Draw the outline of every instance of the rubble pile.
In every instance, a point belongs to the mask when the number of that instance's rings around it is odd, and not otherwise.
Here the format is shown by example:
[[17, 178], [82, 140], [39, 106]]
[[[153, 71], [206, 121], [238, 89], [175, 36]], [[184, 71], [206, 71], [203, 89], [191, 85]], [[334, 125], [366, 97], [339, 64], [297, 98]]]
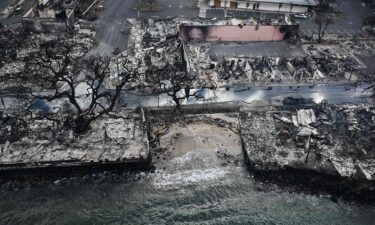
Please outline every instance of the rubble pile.
[[319, 46], [303, 46], [307, 56], [294, 58], [265, 56], [261, 57], [247, 57], [240, 55], [229, 57], [224, 57], [217, 59], [212, 59], [209, 54], [211, 44], [195, 45], [184, 45], [186, 54], [186, 62], [188, 62], [188, 67], [197, 73], [206, 74], [210, 74], [218, 79], [217, 82], [221, 85], [241, 83], [247, 83], [260, 84], [277, 82], [292, 83], [315, 83], [331, 81], [356, 81], [364, 68], [366, 68], [354, 55], [348, 52], [335, 52], [331, 50], [324, 49]]
[[[362, 73], [362, 70], [367, 67], [353, 54], [351, 50], [339, 45], [332, 45], [326, 46], [318, 45], [314, 46], [308, 45], [302, 46], [303, 56], [288, 57], [258, 56], [250, 57], [239, 54], [228, 57], [214, 57], [210, 52], [211, 47], [215, 46], [215, 43], [199, 42], [201, 43], [185, 41], [179, 32], [180, 26], [191, 25], [196, 25], [196, 26], [208, 24], [220, 25], [235, 24], [242, 21], [224, 20], [211, 20], [176, 18], [162, 20], [151, 20], [147, 23], [134, 23], [131, 31], [130, 44], [133, 50], [134, 55], [146, 69], [147, 73], [145, 79], [156, 76], [167, 64], [181, 67], [181, 61], [184, 68], [191, 73], [198, 74], [199, 78], [213, 80], [220, 86], [231, 84], [249, 83], [256, 84], [291, 83], [325, 83], [329, 81], [334, 82], [355, 82]], [[358, 48], [364, 49], [371, 44], [367, 43]], [[249, 24], [254, 23], [254, 21], [248, 20]]]
[[[39, 33], [40, 32], [64, 32], [68, 31], [74, 27], [76, 19], [79, 18], [95, 19], [96, 15], [93, 10], [89, 10], [99, 1], [93, 0], [49, 0], [39, 0], [36, 5], [29, 10], [23, 15], [22, 20], [22, 27], [26, 30]], [[74, 28], [79, 30], [79, 25]], [[87, 32], [86, 33], [92, 33], [91, 31]]]
[[175, 65], [180, 67], [183, 60], [181, 52], [181, 40], [178, 34], [178, 23], [181, 21], [178, 18], [170, 20], [150, 20], [148, 25], [137, 23], [133, 24], [131, 31], [130, 43], [134, 52], [134, 56], [138, 61], [136, 63], [144, 68], [145, 68], [145, 75], [142, 80], [144, 85], [149, 86], [158, 79], [160, 71], [168, 65]]
[[364, 180], [370, 181], [375, 180], [375, 110], [374, 106], [346, 104], [342, 105], [330, 105], [325, 102], [320, 104], [302, 105], [291, 105], [261, 109], [254, 111], [245, 111], [241, 113], [241, 130], [251, 167], [258, 171], [276, 171], [291, 168], [313, 171], [323, 174], [333, 175], [342, 178]]
[[344, 48], [340, 46], [335, 46], [333, 45], [329, 46], [319, 45], [317, 46], [306, 46], [306, 51], [311, 58], [315, 63], [316, 67], [324, 74], [328, 74], [331, 81], [332, 80], [337, 80], [337, 81], [345, 79], [352, 80], [356, 81], [362, 69], [366, 68], [356, 57]]
[[148, 147], [147, 136], [144, 131], [143, 126], [144, 122], [142, 116], [130, 110], [123, 110], [102, 117], [96, 120], [91, 123], [91, 128], [86, 134], [79, 136], [74, 136], [71, 129], [63, 126], [62, 118], [56, 117], [50, 118], [46, 116], [43, 118], [36, 114], [31, 116], [17, 117], [1, 114], [0, 123], [0, 170], [30, 168], [52, 166], [69, 166], [92, 165], [104, 163], [112, 163], [143, 162], [148, 160]]
[[349, 51], [356, 55], [365, 56], [375, 56], [375, 41], [373, 40], [356, 40], [354, 41], [347, 41], [343, 43], [343, 47], [347, 47]]

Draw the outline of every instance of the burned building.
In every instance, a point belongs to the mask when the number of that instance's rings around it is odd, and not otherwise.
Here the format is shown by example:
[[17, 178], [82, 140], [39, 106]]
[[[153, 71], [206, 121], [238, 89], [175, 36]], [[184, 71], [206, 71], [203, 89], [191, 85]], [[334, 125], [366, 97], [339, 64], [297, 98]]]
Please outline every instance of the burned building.
[[91, 9], [99, 2], [95, 0], [85, 0], [81, 1], [73, 0], [61, 0], [57, 1], [45, 0], [39, 0], [38, 4], [30, 9], [26, 13], [22, 18], [22, 25], [24, 29], [29, 30], [36, 32], [62, 31], [69, 30], [73, 29], [74, 24], [78, 18], [82, 18], [83, 16], [87, 16], [94, 17]]
[[276, 12], [287, 13], [305, 13], [311, 11], [312, 7], [317, 6], [319, 1], [313, 0], [290, 0], [286, 1], [274, 0], [201, 0], [201, 2], [209, 7], [219, 9], [239, 10], [254, 11]]
[[112, 113], [100, 118], [92, 123], [92, 130], [79, 138], [75, 136], [70, 128], [63, 125], [62, 118], [67, 115], [60, 114], [48, 115], [38, 113], [34, 113], [26, 115], [13, 115], [0, 111], [0, 171], [35, 168], [58, 167], [72, 167], [119, 164], [143, 163], [147, 165], [149, 162], [149, 152], [147, 136], [144, 127], [144, 118], [143, 114], [132, 110], [119, 110], [116, 114]]
[[243, 42], [266, 41], [280, 41], [293, 38], [297, 36], [299, 25], [291, 22], [287, 16], [283, 18], [267, 21], [258, 21], [253, 19], [245, 20], [216, 21], [212, 22], [206, 21], [202, 24], [190, 23], [182, 23], [179, 28], [180, 35], [184, 41], [189, 42]]
[[[250, 18], [246, 20], [228, 19], [202, 19], [172, 18], [155, 20], [151, 19], [147, 22], [129, 20], [133, 25], [130, 32], [128, 51], [140, 63], [146, 72], [143, 81], [147, 87], [156, 86], [147, 82], [159, 81], [160, 74], [167, 65], [172, 65], [194, 75], [198, 79], [194, 87], [199, 88], [200, 81], [209, 80], [215, 82], [217, 87], [236, 86], [274, 86], [287, 85], [294, 86], [305, 85], [355, 83], [364, 79], [368, 75], [366, 66], [361, 60], [361, 55], [367, 54], [369, 45], [374, 41], [358, 41], [355, 46], [343, 44], [338, 42], [325, 44], [300, 43], [298, 37], [293, 36], [298, 30], [293, 23], [289, 23], [287, 17], [269, 22], [255, 20]], [[290, 33], [277, 33], [277, 29], [284, 26], [292, 28]], [[273, 25], [273, 30], [261, 31], [263, 25], [267, 29]], [[259, 24], [259, 31], [255, 30]]]
[[39, 32], [60, 30], [64, 30], [72, 28], [74, 21], [74, 10], [76, 6], [75, 0], [50, 1], [48, 0], [39, 0], [38, 4], [30, 9], [22, 18], [22, 25], [26, 30], [30, 30]]
[[252, 168], [259, 171], [270, 171], [283, 170], [290, 168], [305, 170], [311, 170], [321, 173], [349, 179], [370, 180], [375, 180], [374, 159], [375, 153], [373, 148], [375, 144], [374, 127], [375, 121], [374, 106], [348, 104], [340, 105], [330, 105], [324, 101], [319, 104], [295, 104], [286, 99], [282, 107], [267, 107], [256, 110], [243, 112], [241, 116], [241, 127], [246, 149]]
[[[175, 18], [159, 20], [151, 20], [147, 23], [143, 24], [137, 21], [132, 21], [131, 35], [129, 39], [129, 51], [143, 64], [146, 69], [151, 67], [161, 69], [163, 69], [167, 64], [176, 66], [180, 64], [188, 71], [199, 75], [197, 77], [206, 78], [219, 73], [217, 66], [218, 62], [214, 62], [208, 54], [210, 48], [210, 44], [214, 45], [226, 42], [229, 44], [234, 43], [246, 43], [271, 41], [276, 43], [286, 39], [294, 38], [298, 30], [298, 26], [289, 21], [287, 17], [271, 21], [257, 21], [253, 19], [244, 20], [228, 19], [221, 19], [209, 20], [196, 18], [196, 19]], [[158, 71], [153, 71], [148, 78], [151, 76], [157, 76]], [[220, 75], [219, 78], [211, 77], [220, 84]], [[231, 36], [226, 34], [231, 32]], [[225, 32], [229, 28], [229, 32]]]

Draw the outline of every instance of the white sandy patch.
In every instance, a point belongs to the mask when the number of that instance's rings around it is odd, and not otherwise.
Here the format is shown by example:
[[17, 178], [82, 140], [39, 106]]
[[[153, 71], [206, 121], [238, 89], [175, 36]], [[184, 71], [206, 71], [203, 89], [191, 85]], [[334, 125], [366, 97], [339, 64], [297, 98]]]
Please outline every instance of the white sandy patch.
[[165, 146], [167, 150], [171, 152], [171, 157], [173, 158], [181, 156], [189, 152], [197, 150], [204, 152], [209, 151], [226, 150], [231, 153], [236, 154], [241, 154], [241, 148], [240, 137], [230, 129], [225, 127], [220, 127], [212, 124], [208, 124], [203, 122], [196, 122], [198, 123], [189, 124], [185, 126], [176, 123], [172, 125], [170, 132], [161, 138], [161, 146]]

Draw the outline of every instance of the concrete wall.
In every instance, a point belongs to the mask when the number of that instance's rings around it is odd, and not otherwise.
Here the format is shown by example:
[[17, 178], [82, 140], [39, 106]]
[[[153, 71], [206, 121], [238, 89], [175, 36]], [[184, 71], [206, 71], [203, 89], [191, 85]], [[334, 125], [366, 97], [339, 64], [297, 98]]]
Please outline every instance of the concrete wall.
[[34, 18], [22, 18], [21, 23], [22, 21], [22, 26], [25, 30], [35, 32], [37, 33], [42, 32], [63, 32], [67, 30], [68, 30], [69, 26], [65, 22], [56, 20], [54, 19]]
[[264, 41], [280, 41], [291, 36], [296, 31], [298, 31], [298, 26], [294, 25], [273, 26], [271, 25], [262, 25], [257, 28], [255, 25], [240, 26], [230, 25], [225, 25], [221, 26], [180, 26], [180, 34], [184, 41], [193, 41], [198, 42], [202, 41], [211, 42], [218, 42], [222, 41], [227, 42], [241, 42]]
[[[309, 10], [309, 6], [287, 4], [283, 4], [281, 8], [279, 8], [279, 3], [256, 2], [251, 2], [250, 0], [247, 8], [247, 2], [249, 1], [234, 1], [232, 2], [237, 2], [237, 9], [240, 10], [247, 10], [252, 11], [254, 10], [253, 6], [259, 3], [259, 8], [254, 9], [256, 10], [265, 11], [280, 12], [299, 13], [304, 13], [308, 11]], [[234, 8], [230, 8], [230, 1], [221, 0], [220, 4], [221, 8], [233, 9]], [[208, 3], [210, 7], [215, 7], [215, 4], [213, 0], [210, 0]]]
[[24, 16], [23, 16], [21, 20], [23, 28], [26, 30], [36, 32], [48, 32], [65, 31], [73, 28], [74, 23], [75, 19], [74, 10], [70, 9], [66, 9], [66, 15], [67, 17], [65, 21], [59, 20], [55, 18], [46, 18], [36, 17], [32, 7]]

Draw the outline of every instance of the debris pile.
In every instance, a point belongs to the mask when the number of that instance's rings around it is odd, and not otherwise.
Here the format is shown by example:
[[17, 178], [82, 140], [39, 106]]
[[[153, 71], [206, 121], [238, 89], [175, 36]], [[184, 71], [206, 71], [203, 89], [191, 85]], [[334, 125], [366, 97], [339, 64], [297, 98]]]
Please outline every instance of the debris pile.
[[[139, 60], [138, 64], [146, 67], [147, 74], [145, 80], [155, 77], [167, 64], [185, 68], [190, 73], [198, 74], [199, 78], [212, 80], [220, 86], [245, 83], [257, 84], [298, 83], [354, 82], [356, 82], [366, 67], [353, 53], [347, 46], [335, 45], [304, 45], [296, 50], [296, 54], [274, 56], [269, 54], [249, 56], [242, 53], [226, 52], [232, 50], [223, 50], [225, 56], [217, 56], [209, 50], [223, 44], [208, 42], [192, 42], [183, 37], [186, 33], [181, 35], [181, 27], [193, 26], [237, 24], [241, 24], [245, 22], [229, 19], [217, 20], [174, 18], [171, 19], [157, 20], [150, 19], [148, 23], [134, 22], [131, 30], [130, 43], [134, 56]], [[232, 42], [226, 42], [225, 46], [231, 46]], [[249, 18], [248, 23], [256, 23]], [[242, 43], [245, 48], [247, 43]], [[275, 49], [283, 48], [279, 46]], [[365, 48], [367, 44], [361, 47]]]
[[289, 57], [272, 57], [274, 56], [250, 57], [240, 55], [228, 57], [215, 58], [210, 55], [209, 50], [212, 44], [196, 45], [186, 44], [184, 49], [188, 68], [200, 74], [210, 74], [218, 79], [217, 82], [221, 85], [241, 83], [263, 84], [282, 83], [323, 83], [329, 81], [334, 81], [338, 82], [347, 81], [356, 81], [361, 73], [366, 67], [354, 55], [347, 51], [335, 52], [332, 50], [325, 50], [319, 46], [304, 46], [305, 56]]
[[99, 2], [95, 0], [86, 0], [82, 1], [72, 0], [39, 0], [36, 6], [32, 8], [25, 13], [22, 18], [22, 27], [27, 30], [34, 32], [48, 32], [65, 31], [73, 28], [76, 18], [81, 18], [85, 17], [91, 19], [95, 18], [94, 10], [89, 10], [93, 7]]
[[323, 74], [327, 74], [331, 80], [338, 80], [336, 81], [347, 79], [356, 81], [361, 70], [367, 68], [356, 57], [344, 48], [340, 46], [326, 46], [306, 46], [306, 51], [313, 61], [320, 72], [321, 70]]
[[286, 105], [278, 107], [266, 108], [254, 111], [245, 111], [241, 113], [241, 130], [249, 159], [252, 168], [259, 171], [276, 171], [291, 168], [314, 171], [344, 178], [364, 180], [375, 180], [375, 110], [374, 106], [358, 105], [330, 105], [324, 102], [320, 104], [302, 105]]
[[74, 18], [74, 14], [76, 3], [72, 0], [62, 0], [56, 1], [42, 0], [44, 1], [39, 1], [37, 5], [26, 12], [26, 13], [22, 18], [22, 25], [24, 29], [30, 30], [36, 32], [40, 32], [61, 30], [61, 31], [65, 30], [69, 27], [73, 26]]
[[123, 110], [102, 117], [92, 122], [91, 128], [86, 134], [79, 136], [74, 136], [72, 130], [63, 126], [63, 119], [56, 116], [52, 118], [35, 114], [31, 116], [17, 117], [1, 114], [0, 123], [0, 169], [15, 169], [30, 168], [52, 166], [69, 166], [92, 165], [104, 163], [112, 163], [143, 162], [148, 160], [148, 145], [147, 136], [143, 128], [144, 121], [142, 116], [130, 110]]

